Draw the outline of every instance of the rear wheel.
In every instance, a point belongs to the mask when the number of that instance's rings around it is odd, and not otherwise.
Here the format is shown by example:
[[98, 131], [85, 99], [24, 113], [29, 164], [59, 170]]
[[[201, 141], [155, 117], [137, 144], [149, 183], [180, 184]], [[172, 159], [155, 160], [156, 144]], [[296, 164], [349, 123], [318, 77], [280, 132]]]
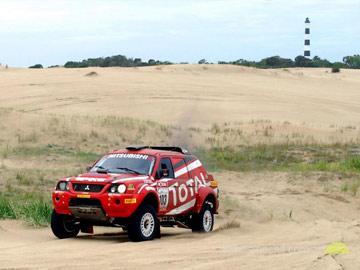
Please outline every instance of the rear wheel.
[[213, 209], [209, 204], [205, 202], [203, 205], [201, 210], [199, 214], [194, 214], [192, 217], [192, 231], [195, 232], [209, 232], [213, 230], [214, 220], [214, 216]]
[[75, 220], [72, 216], [58, 213], [54, 210], [53, 211], [51, 219], [51, 228], [54, 235], [60, 239], [68, 238], [77, 236], [79, 232], [79, 227], [75, 225]]
[[159, 229], [159, 223], [157, 215], [155, 209], [150, 205], [145, 205], [136, 212], [132, 218], [128, 227], [127, 226], [128, 234], [129, 238], [133, 241], [143, 241], [152, 240], [156, 236]]

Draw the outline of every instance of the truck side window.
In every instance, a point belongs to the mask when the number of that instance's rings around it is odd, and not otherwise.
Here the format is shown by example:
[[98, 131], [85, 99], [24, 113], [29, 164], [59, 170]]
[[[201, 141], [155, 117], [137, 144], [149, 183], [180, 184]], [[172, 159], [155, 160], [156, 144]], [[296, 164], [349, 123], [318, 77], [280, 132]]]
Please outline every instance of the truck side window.
[[174, 171], [175, 178], [189, 178], [189, 174], [184, 159], [180, 158], [171, 158]]
[[161, 179], [162, 178], [174, 178], [174, 174], [173, 169], [170, 158], [162, 158], [160, 162], [158, 170], [156, 174], [157, 178]]

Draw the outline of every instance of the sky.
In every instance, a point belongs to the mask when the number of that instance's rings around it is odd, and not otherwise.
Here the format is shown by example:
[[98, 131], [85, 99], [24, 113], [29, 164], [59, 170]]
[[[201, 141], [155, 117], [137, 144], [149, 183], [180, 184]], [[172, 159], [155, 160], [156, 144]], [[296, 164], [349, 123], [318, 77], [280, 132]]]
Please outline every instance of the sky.
[[194, 63], [201, 59], [205, 59], [210, 62], [229, 61], [240, 59], [256, 60], [275, 55], [293, 59], [298, 55], [303, 55], [305, 18], [309, 16], [311, 23], [311, 56], [317, 55], [332, 61], [342, 61], [343, 56], [360, 54], [360, 0], [195, 0], [76, 0], [0, 0], [0, 64], [19, 67], [26, 67], [39, 63], [45, 66], [62, 65], [71, 60], [78, 61], [89, 58], [110, 56], [119, 54], [143, 60], [154, 59], [165, 61]]

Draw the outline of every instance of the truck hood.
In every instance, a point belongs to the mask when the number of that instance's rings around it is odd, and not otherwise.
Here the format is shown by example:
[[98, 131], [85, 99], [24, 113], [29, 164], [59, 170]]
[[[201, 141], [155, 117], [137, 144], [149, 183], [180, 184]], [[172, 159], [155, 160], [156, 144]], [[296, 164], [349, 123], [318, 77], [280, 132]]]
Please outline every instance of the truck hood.
[[131, 181], [144, 180], [150, 180], [151, 176], [146, 175], [126, 174], [109, 174], [89, 173], [84, 173], [86, 174], [79, 175], [75, 177], [71, 177], [71, 178], [66, 180], [73, 182], [95, 183], [103, 183], [105, 184], [110, 183], [115, 183]]

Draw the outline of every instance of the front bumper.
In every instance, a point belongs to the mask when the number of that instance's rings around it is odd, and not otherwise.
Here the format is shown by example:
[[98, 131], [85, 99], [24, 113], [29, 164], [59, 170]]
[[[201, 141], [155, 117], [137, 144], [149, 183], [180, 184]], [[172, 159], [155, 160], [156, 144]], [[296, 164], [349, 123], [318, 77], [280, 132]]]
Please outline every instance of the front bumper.
[[109, 193], [105, 192], [101, 193], [80, 193], [78, 192], [74, 193], [70, 191], [64, 191], [54, 190], [52, 196], [55, 212], [63, 214], [71, 214], [80, 219], [99, 219], [103, 219], [107, 220], [113, 218], [125, 218], [130, 217], [144, 198], [144, 194], [125, 194]]

